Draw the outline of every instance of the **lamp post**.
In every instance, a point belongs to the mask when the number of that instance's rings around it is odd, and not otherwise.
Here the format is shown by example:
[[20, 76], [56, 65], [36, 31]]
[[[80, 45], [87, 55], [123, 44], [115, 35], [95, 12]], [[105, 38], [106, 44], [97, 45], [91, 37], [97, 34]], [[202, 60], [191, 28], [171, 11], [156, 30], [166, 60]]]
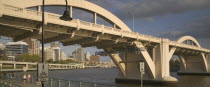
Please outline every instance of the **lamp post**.
[[[41, 39], [42, 47], [42, 63], [45, 63], [44, 50], [44, 28], [45, 16], [45, 12], [44, 14], [45, 8], [44, 10], [45, 6], [45, 0], [43, 0], [43, 1], [42, 5], [43, 3], [42, 8], [42, 41]], [[42, 87], [44, 87], [45, 86], [44, 81], [41, 81], [41, 83]], [[39, 71], [38, 70], [38, 72], [39, 72]]]
[[[43, 70], [44, 70], [45, 59], [44, 54], [44, 30], [45, 16], [45, 0], [43, 0], [42, 5], [42, 36], [41, 40], [42, 38], [41, 44], [42, 42], [42, 56]], [[65, 0], [66, 2], [66, 10], [64, 12], [63, 16], [60, 17], [61, 20], [68, 21], [72, 20], [72, 18], [70, 16], [69, 12], [67, 8], [68, 8], [68, 4], [67, 0]], [[42, 87], [45, 87], [44, 81], [41, 81], [41, 83]]]
[[68, 21], [72, 20], [72, 18], [71, 18], [69, 13], [70, 13], [68, 10], [68, 4], [67, 0], [65, 0], [66, 2], [66, 9], [63, 14], [64, 15], [60, 17], [61, 20]]

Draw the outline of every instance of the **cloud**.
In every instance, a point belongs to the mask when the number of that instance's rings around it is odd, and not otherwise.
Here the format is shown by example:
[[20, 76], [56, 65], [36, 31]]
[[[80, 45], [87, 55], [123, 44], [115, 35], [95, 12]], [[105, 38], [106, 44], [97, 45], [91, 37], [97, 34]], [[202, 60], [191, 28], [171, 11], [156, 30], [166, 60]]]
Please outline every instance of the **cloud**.
[[209, 39], [210, 37], [210, 33], [209, 35], [210, 29], [210, 16], [206, 16], [208, 17], [203, 17], [201, 18], [188, 23], [187, 25], [183, 26], [182, 27], [184, 28], [176, 29], [177, 31], [168, 32], [164, 32], [157, 34], [157, 36], [166, 38], [177, 37], [175, 38], [188, 35], [192, 36], [196, 38], [203, 39]]
[[210, 33], [209, 35], [210, 31], [210, 16], [206, 17], [205, 17], [194, 21], [185, 27], [185, 31], [187, 31], [183, 33], [186, 34], [188, 34], [195, 37], [196, 38], [201, 38], [205, 39], [206, 38], [210, 38]]
[[137, 17], [135, 18], [144, 18], [157, 16], [161, 16], [170, 14], [174, 14], [186, 12], [190, 11], [195, 10], [206, 8], [209, 8], [210, 6], [210, 0], [96, 0], [88, 0], [103, 7], [108, 9], [113, 8], [116, 10], [112, 11], [120, 17], [120, 18], [125, 19], [131, 19], [131, 14], [133, 14]]
[[171, 40], [177, 41], [177, 39], [185, 35], [184, 34], [184, 33], [180, 31], [173, 31], [171, 32], [163, 32], [156, 35], [158, 37], [163, 38], [167, 38]]

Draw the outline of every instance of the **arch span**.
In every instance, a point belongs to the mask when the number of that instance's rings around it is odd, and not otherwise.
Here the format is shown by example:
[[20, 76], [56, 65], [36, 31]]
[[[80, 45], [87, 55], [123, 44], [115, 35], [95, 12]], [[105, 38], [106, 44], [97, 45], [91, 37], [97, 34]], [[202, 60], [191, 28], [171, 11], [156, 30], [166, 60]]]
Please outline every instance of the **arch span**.
[[[194, 66], [193, 67], [189, 67], [186, 66], [188, 61], [188, 66], [189, 66], [189, 63], [195, 62], [195, 61], [204, 63], [201, 65], [197, 65], [203, 67], [201, 66], [205, 67], [203, 68], [205, 72], [209, 72], [208, 71], [207, 61], [204, 55], [204, 53], [199, 54], [201, 55], [194, 56], [184, 57], [180, 55], [178, 55], [182, 63], [182, 65], [183, 69], [187, 71], [187, 67], [189, 72], [190, 70], [195, 71], [193, 70], [197, 71], [196, 70], [194, 67], [197, 67], [192, 65], [196, 65], [195, 63], [191, 64], [190, 66]], [[191, 36], [184, 36], [180, 38], [176, 41], [179, 43], [181, 43], [187, 40], [190, 40], [194, 42], [196, 46], [201, 47], [201, 46], [197, 40], [195, 38]], [[199, 69], [200, 67], [197, 68]], [[199, 71], [201, 71], [200, 69]]]
[[190, 40], [194, 42], [196, 46], [201, 47], [199, 43], [194, 37], [190, 36], [184, 36], [180, 38], [176, 41], [179, 43], [181, 43], [187, 40]]
[[[131, 31], [131, 29], [129, 29], [125, 23], [124, 23], [117, 17], [110, 12], [101, 7], [97, 5], [92, 3], [85, 0], [68, 0], [68, 5], [79, 8], [87, 10], [91, 12], [97, 13], [98, 14], [109, 20], [118, 26], [123, 30], [127, 31]], [[1, 0], [1, 3], [13, 6], [21, 7], [22, 8], [26, 8], [40, 6], [42, 5], [42, 0]], [[48, 5], [66, 5], [65, 0], [45, 0], [45, 4]]]

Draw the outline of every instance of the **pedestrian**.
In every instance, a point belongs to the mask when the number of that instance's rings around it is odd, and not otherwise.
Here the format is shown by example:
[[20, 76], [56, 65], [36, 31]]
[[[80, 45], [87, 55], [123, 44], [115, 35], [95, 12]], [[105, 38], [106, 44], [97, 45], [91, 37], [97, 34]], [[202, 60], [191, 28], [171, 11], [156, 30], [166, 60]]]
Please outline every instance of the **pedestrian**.
[[23, 81], [25, 85], [27, 78], [26, 74], [25, 73], [23, 76]]
[[27, 80], [29, 84], [31, 81], [31, 75], [30, 72], [27, 76]]
[[12, 71], [11, 78], [13, 79], [15, 77], [15, 73], [13, 72]]

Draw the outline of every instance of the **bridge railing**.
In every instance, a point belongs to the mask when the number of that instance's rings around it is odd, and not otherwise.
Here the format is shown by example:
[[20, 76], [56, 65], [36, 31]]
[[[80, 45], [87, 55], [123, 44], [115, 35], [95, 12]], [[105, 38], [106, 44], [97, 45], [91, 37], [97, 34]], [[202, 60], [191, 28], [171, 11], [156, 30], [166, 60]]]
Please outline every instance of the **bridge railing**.
[[199, 50], [205, 52], [210, 52], [210, 50], [203, 48], [195, 46], [182, 43], [179, 43], [175, 41], [169, 41], [169, 44], [176, 47], [187, 48], [188, 49]]
[[[139, 39], [146, 40], [150, 40], [156, 42], [160, 42], [160, 38], [155, 37], [141, 34], [137, 34], [134, 32], [130, 31], [126, 31], [124, 30], [111, 27], [98, 24], [90, 23], [91, 22], [82, 21], [77, 19], [75, 20], [70, 21], [68, 22], [75, 23], [80, 23], [82, 25], [93, 27], [101, 29], [104, 29], [105, 34], [106, 32], [110, 33], [112, 32], [118, 35], [122, 35], [128, 37], [136, 38], [139, 37]], [[32, 17], [37, 19], [34, 20], [40, 20], [41, 22], [41, 18], [42, 12], [37, 11], [28, 9], [21, 8], [8, 5], [3, 5], [3, 8], [0, 10], [3, 10], [7, 12], [7, 13], [11, 13], [15, 15], [19, 15], [17, 16], [23, 15], [21, 16], [25, 15], [30, 18], [30, 16], [39, 16], [37, 17]], [[62, 21], [59, 18], [61, 15], [45, 12], [46, 15], [45, 18], [51, 20], [57, 20], [55, 21], [53, 22], [60, 21]], [[62, 22], [58, 22], [60, 23]]]

